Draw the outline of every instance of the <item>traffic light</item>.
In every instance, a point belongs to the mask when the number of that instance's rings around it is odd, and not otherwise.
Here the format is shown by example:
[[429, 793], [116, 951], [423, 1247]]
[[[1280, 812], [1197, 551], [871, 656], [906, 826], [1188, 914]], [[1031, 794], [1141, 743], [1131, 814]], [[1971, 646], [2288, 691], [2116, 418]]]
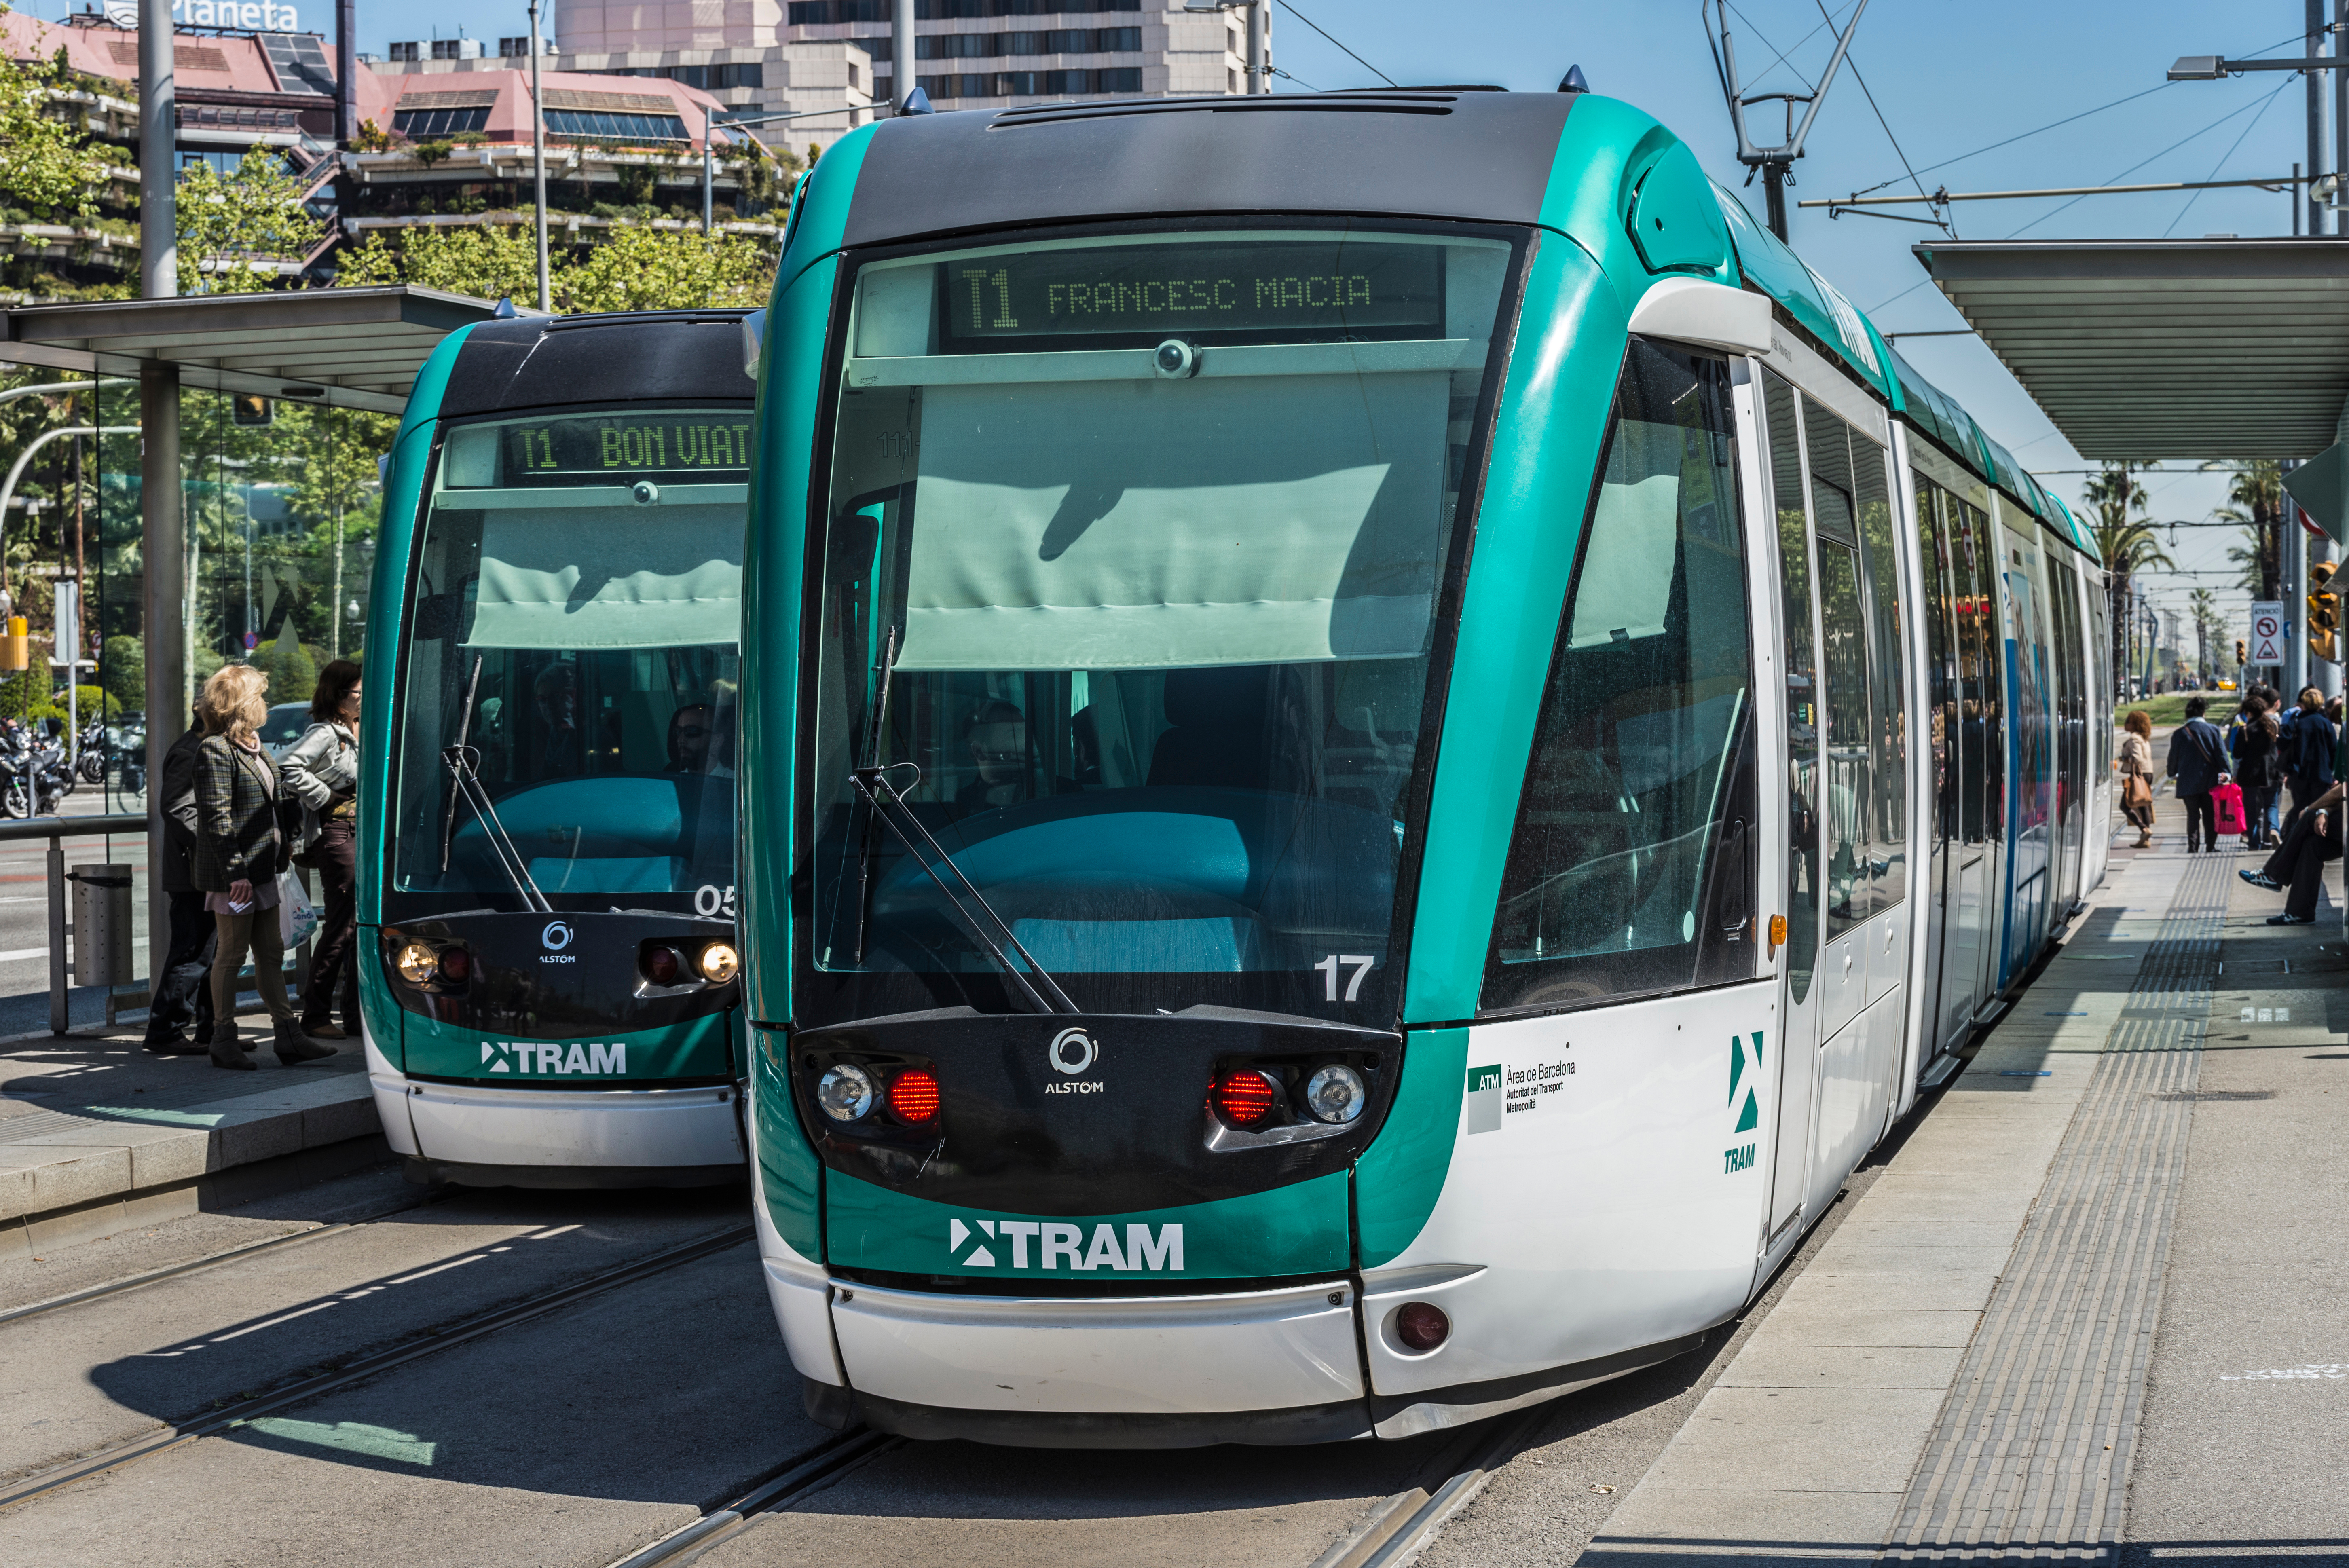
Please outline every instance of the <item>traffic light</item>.
[[2340, 596], [2333, 583], [2336, 566], [2331, 562], [2317, 562], [2310, 564], [2307, 605], [2310, 652], [2314, 657], [2330, 662], [2340, 662], [2339, 626]]
[[2247, 664], [2248, 645], [2244, 639], [2237, 639], [2235, 645], [2236, 665], [2240, 669]]

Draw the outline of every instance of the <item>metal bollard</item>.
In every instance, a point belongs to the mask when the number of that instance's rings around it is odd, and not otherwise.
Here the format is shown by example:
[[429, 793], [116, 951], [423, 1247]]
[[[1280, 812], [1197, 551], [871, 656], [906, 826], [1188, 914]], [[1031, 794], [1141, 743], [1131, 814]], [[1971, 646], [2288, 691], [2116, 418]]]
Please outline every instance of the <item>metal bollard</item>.
[[82, 985], [119, 986], [130, 984], [136, 978], [133, 969], [132, 867], [125, 863], [77, 865], [68, 877], [76, 885], [73, 928], [74, 983]]

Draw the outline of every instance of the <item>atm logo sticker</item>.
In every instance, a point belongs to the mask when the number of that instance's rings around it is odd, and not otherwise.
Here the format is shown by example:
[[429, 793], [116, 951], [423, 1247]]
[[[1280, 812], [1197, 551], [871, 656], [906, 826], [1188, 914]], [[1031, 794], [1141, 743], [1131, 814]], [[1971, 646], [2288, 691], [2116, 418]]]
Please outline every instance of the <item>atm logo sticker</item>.
[[1466, 1133], [1475, 1134], [1499, 1130], [1503, 1124], [1505, 1109], [1504, 1068], [1500, 1064], [1470, 1068], [1466, 1076]]
[[[1756, 1130], [1760, 1118], [1757, 1090], [1764, 1057], [1764, 1032], [1752, 1033], [1750, 1047], [1745, 1039], [1733, 1034], [1730, 1043], [1730, 1065], [1727, 1106], [1739, 1107], [1732, 1138]], [[1733, 1174], [1754, 1167], [1756, 1143], [1750, 1140], [1724, 1150], [1724, 1174]]]

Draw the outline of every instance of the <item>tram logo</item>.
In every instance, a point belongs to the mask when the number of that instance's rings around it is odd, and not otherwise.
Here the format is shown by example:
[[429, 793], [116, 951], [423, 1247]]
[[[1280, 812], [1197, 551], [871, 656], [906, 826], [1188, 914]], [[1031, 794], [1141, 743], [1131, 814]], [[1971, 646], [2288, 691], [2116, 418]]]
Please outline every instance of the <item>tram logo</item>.
[[1008, 1248], [1011, 1268], [1029, 1269], [1032, 1254], [1040, 1269], [1055, 1272], [1064, 1259], [1073, 1272], [1089, 1272], [1105, 1268], [1114, 1272], [1173, 1273], [1185, 1271], [1184, 1225], [1178, 1222], [1156, 1226], [1132, 1222], [1123, 1227], [1123, 1245], [1116, 1226], [1105, 1222], [1094, 1224], [1089, 1239], [1081, 1224], [1063, 1222], [981, 1219], [968, 1222], [951, 1217], [948, 1223], [948, 1251], [959, 1266], [980, 1268], [999, 1266], [992, 1244]]
[[564, 952], [572, 943], [574, 934], [573, 928], [560, 919], [546, 924], [542, 934], [543, 945], [546, 950], [540, 961], [543, 964], [575, 964], [575, 956]]
[[[1764, 1059], [1764, 1033], [1757, 1030], [1750, 1036], [1750, 1047], [1745, 1039], [1733, 1033], [1727, 1105], [1738, 1106], [1743, 1087], [1743, 1100], [1732, 1136], [1754, 1132], [1758, 1127], [1760, 1118], [1757, 1086]], [[1732, 1174], [1752, 1168], [1754, 1162], [1755, 1142], [1748, 1141], [1724, 1150], [1724, 1174]], [[1748, 1081], [1749, 1056], [1754, 1081]]]
[[481, 1061], [485, 1071], [494, 1074], [521, 1073], [546, 1076], [589, 1075], [626, 1075], [626, 1043], [483, 1041]]
[[1098, 1046], [1082, 1028], [1071, 1027], [1063, 1030], [1053, 1038], [1048, 1049], [1048, 1057], [1052, 1067], [1061, 1074], [1073, 1077], [1085, 1073], [1098, 1057]]

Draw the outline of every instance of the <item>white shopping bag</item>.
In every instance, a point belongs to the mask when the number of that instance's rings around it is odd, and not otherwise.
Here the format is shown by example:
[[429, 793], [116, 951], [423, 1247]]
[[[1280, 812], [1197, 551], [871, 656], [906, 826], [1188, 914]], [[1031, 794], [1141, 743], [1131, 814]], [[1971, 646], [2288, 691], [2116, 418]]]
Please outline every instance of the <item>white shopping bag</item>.
[[294, 872], [289, 870], [281, 873], [277, 881], [279, 899], [278, 913], [283, 945], [289, 949], [297, 946], [314, 933], [319, 923], [318, 912]]

